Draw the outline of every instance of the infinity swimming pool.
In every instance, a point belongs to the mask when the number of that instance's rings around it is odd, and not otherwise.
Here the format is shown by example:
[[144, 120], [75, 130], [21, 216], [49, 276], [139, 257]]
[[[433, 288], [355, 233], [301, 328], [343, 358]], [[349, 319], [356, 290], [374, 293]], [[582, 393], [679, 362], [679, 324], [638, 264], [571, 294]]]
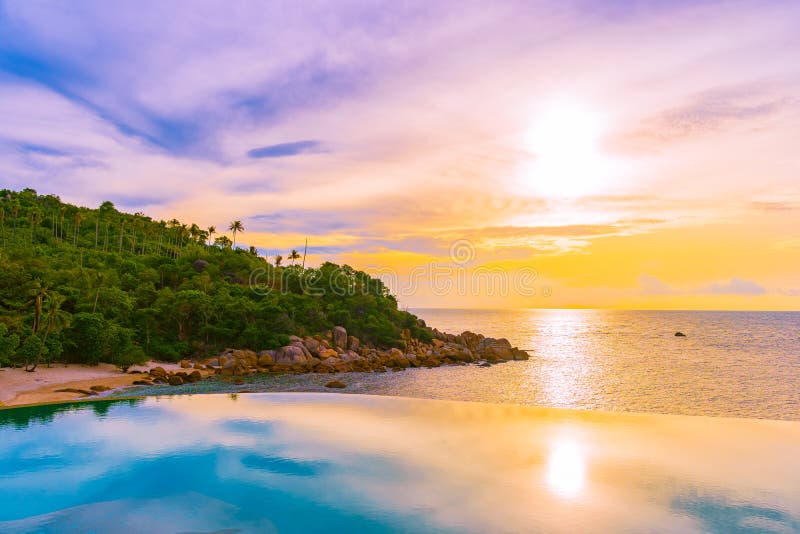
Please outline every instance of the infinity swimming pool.
[[0, 531], [5, 532], [496, 532], [612, 532], [629, 531], [800, 532], [800, 422], [586, 412], [500, 405], [338, 394], [241, 394], [150, 398], [56, 405], [0, 410]]

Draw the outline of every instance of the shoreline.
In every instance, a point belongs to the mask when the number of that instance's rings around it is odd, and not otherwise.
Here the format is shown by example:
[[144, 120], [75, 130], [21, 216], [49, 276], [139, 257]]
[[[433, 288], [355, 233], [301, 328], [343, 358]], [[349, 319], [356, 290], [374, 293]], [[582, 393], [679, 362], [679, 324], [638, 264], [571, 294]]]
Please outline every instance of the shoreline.
[[[67, 402], [89, 398], [99, 398], [119, 389], [132, 386], [133, 381], [140, 379], [141, 374], [122, 373], [116, 366], [105, 363], [94, 366], [79, 364], [56, 364], [50, 367], [39, 366], [36, 371], [29, 373], [20, 368], [0, 368], [0, 408], [9, 408], [26, 405], [35, 405], [56, 402]], [[131, 367], [128, 371], [138, 371], [145, 373], [154, 366], [159, 366], [171, 371], [180, 370], [180, 364], [149, 361], [144, 365]], [[61, 392], [56, 390], [67, 389], [88, 390], [93, 386], [105, 387], [109, 389], [90, 396], [77, 392]]]

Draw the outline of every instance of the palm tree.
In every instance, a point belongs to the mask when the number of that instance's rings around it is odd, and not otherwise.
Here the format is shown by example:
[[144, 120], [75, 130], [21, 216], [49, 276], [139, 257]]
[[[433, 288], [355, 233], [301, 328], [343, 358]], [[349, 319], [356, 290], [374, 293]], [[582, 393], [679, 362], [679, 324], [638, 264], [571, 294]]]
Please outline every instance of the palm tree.
[[216, 227], [212, 225], [207, 228], [208, 235], [210, 243], [208, 245], [213, 244], [212, 237], [216, 232]]
[[292, 265], [294, 265], [295, 261], [301, 257], [297, 250], [293, 249], [292, 248], [290, 255], [287, 257], [292, 261]]
[[80, 212], [76, 212], [75, 216], [74, 217], [75, 224], [74, 233], [73, 246], [77, 247], [77, 241], [80, 224], [82, 219], [82, 214], [81, 216]]
[[123, 241], [124, 231], [125, 221], [124, 217], [121, 217], [121, 224], [119, 242], [118, 250], [118, 254], [121, 254]]
[[36, 244], [36, 227], [40, 219], [40, 213], [38, 208], [32, 208], [29, 212], [30, 221], [31, 229], [31, 240], [32, 244]]
[[281, 255], [277, 255], [275, 258], [275, 265], [276, 267], [280, 267], [281, 261], [282, 263], [283, 258]]
[[13, 241], [16, 242], [17, 217], [19, 212], [19, 206], [18, 201], [14, 200], [11, 207], [11, 211], [13, 218]]
[[[25, 370], [29, 372], [35, 371], [42, 353], [45, 348], [47, 339], [51, 333], [56, 332], [69, 327], [71, 318], [69, 313], [60, 308], [65, 300], [65, 297], [57, 293], [47, 293], [48, 297], [48, 308], [44, 317], [44, 336], [37, 355], [34, 361], [30, 367], [26, 364]], [[41, 300], [41, 294], [36, 298]]]
[[193, 222], [189, 228], [189, 234], [192, 239], [196, 241], [197, 241], [201, 234], [201, 230], [197, 224], [194, 223]]
[[234, 220], [230, 225], [228, 229], [233, 233], [233, 248], [236, 249], [236, 236], [237, 232], [244, 232], [245, 228], [240, 220]]

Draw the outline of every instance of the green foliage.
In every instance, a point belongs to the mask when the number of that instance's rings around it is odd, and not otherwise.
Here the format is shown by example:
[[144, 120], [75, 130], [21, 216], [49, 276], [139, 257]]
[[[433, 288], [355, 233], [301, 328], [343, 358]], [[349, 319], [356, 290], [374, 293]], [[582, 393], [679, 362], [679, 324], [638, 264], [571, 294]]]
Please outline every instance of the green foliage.
[[[287, 344], [289, 334], [314, 335], [340, 324], [364, 343], [382, 347], [400, 346], [403, 329], [409, 329], [414, 337], [430, 341], [431, 334], [413, 315], [397, 309], [397, 302], [382, 282], [348, 266], [325, 263], [317, 268], [302, 269], [294, 252], [287, 257], [295, 264], [278, 268], [251, 251], [234, 248], [227, 236], [215, 237], [216, 246], [207, 244], [216, 229], [203, 230], [195, 224], [153, 220], [142, 214], [121, 213], [108, 201], [95, 210], [62, 203], [59, 198], [29, 189], [19, 192], [0, 190], [0, 229], [4, 238], [0, 247], [0, 364], [57, 360], [92, 364], [110, 362], [124, 368], [148, 357], [176, 361], [187, 356], [210, 354], [230, 346], [263, 350]], [[37, 313], [34, 296], [40, 295], [41, 309]], [[245, 230], [241, 223], [235, 225], [237, 237]]]
[[0, 366], [7, 366], [11, 365], [15, 355], [15, 352], [19, 344], [19, 336], [8, 331], [8, 327], [4, 324], [0, 323]]

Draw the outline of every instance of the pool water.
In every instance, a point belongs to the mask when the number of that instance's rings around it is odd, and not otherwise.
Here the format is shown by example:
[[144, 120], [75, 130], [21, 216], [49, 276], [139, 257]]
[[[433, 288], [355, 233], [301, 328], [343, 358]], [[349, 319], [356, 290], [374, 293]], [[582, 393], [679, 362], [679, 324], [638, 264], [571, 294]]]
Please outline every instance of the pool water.
[[157, 397], [0, 410], [0, 532], [639, 532], [799, 532], [800, 525], [800, 422], [588, 412], [503, 405], [354, 395], [288, 393]]

